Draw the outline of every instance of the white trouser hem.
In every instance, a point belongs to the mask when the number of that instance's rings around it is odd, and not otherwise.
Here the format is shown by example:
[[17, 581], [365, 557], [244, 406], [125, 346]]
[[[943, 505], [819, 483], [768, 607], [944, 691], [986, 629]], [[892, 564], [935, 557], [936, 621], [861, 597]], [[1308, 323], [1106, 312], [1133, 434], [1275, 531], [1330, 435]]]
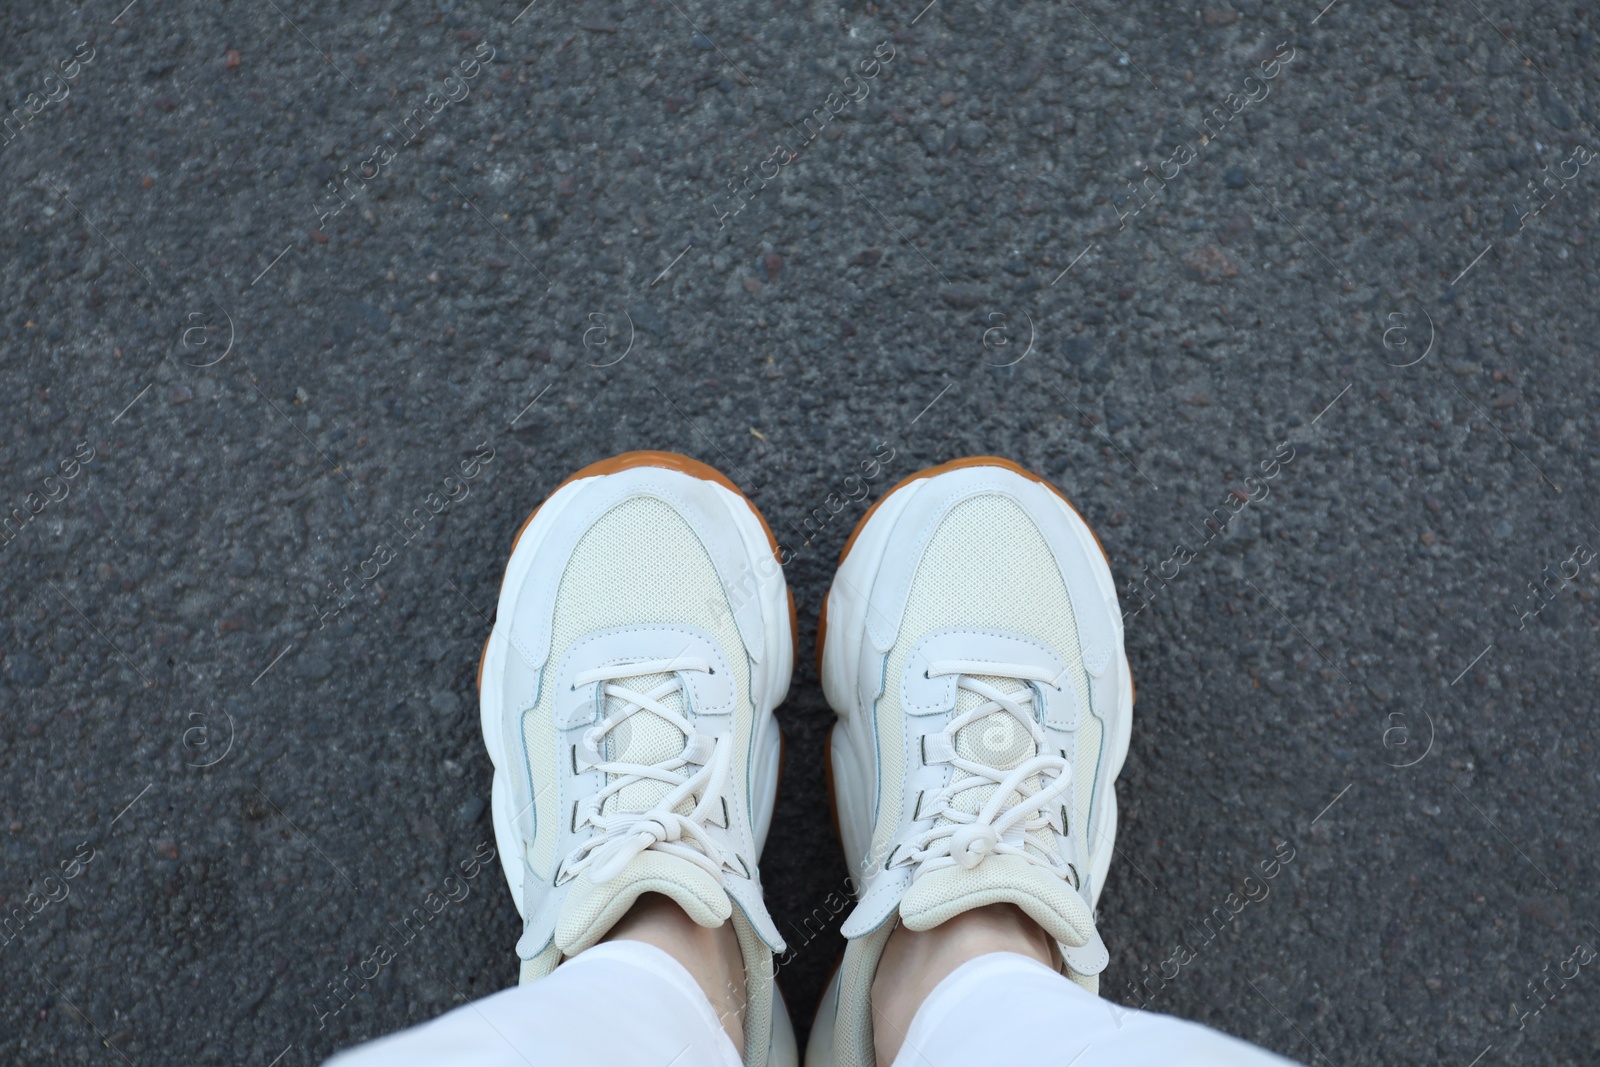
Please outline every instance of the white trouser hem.
[[544, 978], [468, 1003], [422, 1025], [359, 1046], [331, 1058], [326, 1067], [526, 1067], [531, 1064], [582, 1064], [586, 1067], [663, 1067], [667, 1064], [743, 1067], [736, 1048], [702, 989], [687, 969], [665, 951], [640, 941], [618, 940], [600, 943], [561, 965]]
[[915, 1014], [893, 1067], [958, 1067], [1032, 1063], [1082, 1067], [1293, 1067], [1291, 1062], [1240, 1040], [1198, 1024], [1166, 1015], [1125, 1008], [1091, 993], [1036, 960], [1015, 953], [1003, 952], [980, 956], [961, 965], [934, 988]]

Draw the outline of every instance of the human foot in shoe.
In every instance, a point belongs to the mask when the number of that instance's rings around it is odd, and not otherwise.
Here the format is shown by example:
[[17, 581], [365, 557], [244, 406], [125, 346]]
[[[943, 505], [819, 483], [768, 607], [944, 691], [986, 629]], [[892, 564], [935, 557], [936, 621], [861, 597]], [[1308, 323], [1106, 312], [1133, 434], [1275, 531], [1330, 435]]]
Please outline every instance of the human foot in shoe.
[[582, 469], [570, 478], [529, 518], [513, 546], [479, 674], [481, 721], [494, 773], [494, 827], [504, 870], [526, 928], [517, 946], [523, 982], [533, 981], [604, 938], [646, 893], [664, 896], [702, 928], [731, 923], [745, 967], [742, 1037], [747, 1064], [787, 1067], [796, 1061], [793, 1033], [772, 979], [772, 956], [785, 946], [763, 903], [757, 861], [770, 823], [779, 769], [780, 737], [772, 712], [787, 692], [794, 656], [793, 617], [774, 542], [761, 516], [726, 478], [702, 464], [670, 453], [637, 451]]
[[1116, 823], [1114, 781], [1127, 753], [1134, 697], [1110, 567], [1091, 530], [1059, 492], [1002, 458], [976, 457], [922, 471], [891, 490], [864, 518], [849, 541], [825, 605], [819, 656], [824, 692], [839, 719], [829, 740], [833, 790], [846, 856], [862, 893], [844, 926], [846, 958], [823, 1000], [807, 1054], [807, 1065], [871, 1065], [875, 1059], [871, 987], [885, 946], [898, 925], [924, 932], [975, 909], [1012, 905], [1047, 935], [1051, 959], [1058, 969], [1093, 992], [1108, 956], [1093, 922], [1093, 908], [1108, 871]]

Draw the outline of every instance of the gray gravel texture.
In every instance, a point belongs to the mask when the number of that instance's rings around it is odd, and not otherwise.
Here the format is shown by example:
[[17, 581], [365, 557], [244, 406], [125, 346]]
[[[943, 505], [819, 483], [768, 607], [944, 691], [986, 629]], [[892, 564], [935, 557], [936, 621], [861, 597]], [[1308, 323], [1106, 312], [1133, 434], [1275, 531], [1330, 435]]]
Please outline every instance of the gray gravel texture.
[[[492, 863], [339, 1013], [326, 993], [492, 841], [474, 678], [506, 551], [524, 516], [573, 468], [630, 448], [680, 450], [724, 469], [791, 541], [803, 656], [782, 717], [788, 764], [763, 871], [773, 912], [799, 950], [779, 976], [802, 1036], [837, 955], [844, 873], [822, 783], [826, 709], [809, 656], [832, 562], [869, 500], [920, 467], [974, 452], [1007, 455], [1060, 484], [1096, 528], [1119, 577], [1138, 701], [1115, 863], [1100, 908], [1110, 998], [1185, 1015], [1314, 1064], [1593, 1064], [1600, 1041], [1596, 706], [1597, 387], [1600, 16], [1585, 3], [1243, 2], [812, 3], [221, 3], [100, 0], [81, 6], [8, 3], [0, 17], [5, 133], [0, 148], [0, 371], [4, 483], [0, 876], [0, 1061], [300, 1066], [513, 983], [518, 916]], [[866, 499], [842, 499], [862, 459], [894, 450]], [[490, 453], [437, 516], [448, 475]], [[328, 590], [359, 572], [340, 611]]]

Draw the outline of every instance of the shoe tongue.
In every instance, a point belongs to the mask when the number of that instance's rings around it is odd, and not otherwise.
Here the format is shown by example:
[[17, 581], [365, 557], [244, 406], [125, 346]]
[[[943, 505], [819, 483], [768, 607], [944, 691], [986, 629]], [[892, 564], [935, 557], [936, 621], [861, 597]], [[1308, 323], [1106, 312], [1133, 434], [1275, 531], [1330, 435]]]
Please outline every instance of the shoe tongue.
[[570, 884], [557, 919], [555, 940], [563, 955], [572, 956], [599, 942], [642, 894], [656, 892], [673, 899], [699, 926], [716, 927], [729, 919], [732, 910], [729, 895], [706, 870], [684, 859], [657, 850], [647, 850], [636, 855], [619, 874], [596, 885], [586, 868]]
[[[634, 712], [607, 734], [602, 758], [621, 762], [650, 765], [672, 759], [682, 753], [686, 740], [685, 734], [671, 723], [646, 708]], [[649, 810], [672, 788], [668, 783], [645, 779], [625, 786], [608, 799], [603, 810], [607, 813]], [[644, 695], [673, 680], [673, 674], [659, 673], [629, 677], [624, 682], [627, 688]], [[680, 715], [685, 715], [687, 708], [682, 688], [657, 701]], [[621, 708], [620, 698], [607, 697], [604, 713], [608, 716]], [[681, 814], [692, 810], [695, 801], [687, 799], [676, 808]]]
[[[1038, 755], [1037, 745], [1025, 726], [1006, 710], [999, 709], [976, 719], [954, 734], [954, 749], [959, 756], [1005, 772]], [[974, 815], [990, 800], [998, 787], [980, 777], [955, 768], [952, 773], [950, 809]], [[1052, 844], [1048, 828], [1025, 835], [1020, 828], [1013, 828], [1005, 837], [1015, 845], [1030, 845], [1048, 855]], [[1027, 684], [1012, 678], [996, 676], [974, 676], [976, 681], [995, 687], [1009, 696], [1030, 693]], [[988, 702], [986, 698], [963, 687], [958, 687], [954, 716], [960, 716]], [[1020, 801], [1021, 797], [1014, 791], [1000, 802], [1002, 811]], [[1030, 789], [1037, 790], [1043, 784], [1037, 775], [1024, 781]], [[934, 824], [941, 827], [954, 824], [957, 820], [942, 816]], [[961, 788], [963, 782], [971, 779], [984, 783]]]
[[1095, 935], [1092, 913], [1066, 881], [1042, 866], [1020, 855], [991, 854], [971, 869], [947, 865], [916, 877], [900, 904], [901, 923], [915, 931], [927, 931], [972, 908], [999, 903], [1015, 904], [1057, 941], [1070, 946], [1084, 946]]

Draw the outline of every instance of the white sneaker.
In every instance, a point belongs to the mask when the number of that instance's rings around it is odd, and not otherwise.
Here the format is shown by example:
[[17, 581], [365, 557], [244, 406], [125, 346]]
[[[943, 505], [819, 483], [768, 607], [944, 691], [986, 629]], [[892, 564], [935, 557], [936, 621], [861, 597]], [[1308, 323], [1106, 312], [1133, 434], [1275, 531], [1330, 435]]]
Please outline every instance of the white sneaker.
[[772, 978], [772, 957], [785, 946], [763, 903], [757, 863], [771, 820], [782, 752], [773, 710], [787, 693], [795, 652], [793, 610], [770, 531], [756, 508], [721, 473], [685, 457], [665, 452], [632, 452], [582, 469], [561, 485], [527, 521], [512, 548], [479, 677], [482, 728], [495, 769], [492, 810], [502, 866], [526, 928], [517, 946], [523, 983], [548, 975], [560, 961], [596, 944], [644, 892], [666, 894], [704, 927], [732, 920], [746, 963], [746, 1062], [788, 1067], [798, 1062], [792, 1029]]
[[897, 921], [914, 930], [927, 930], [973, 907], [1002, 902], [1015, 903], [1058, 943], [1062, 972], [1093, 992], [1108, 956], [1092, 915], [1112, 854], [1117, 808], [1113, 784], [1127, 754], [1134, 692], [1123, 648], [1121, 619], [1109, 564], [1090, 528], [1054, 487], [1005, 459], [975, 456], [922, 471], [896, 486], [867, 513], [847, 544], [824, 607], [818, 654], [824, 693], [840, 719], [830, 735], [829, 756], [837, 818], [859, 900], [841, 929], [848, 942], [843, 962], [823, 998], [807, 1052], [808, 1067], [875, 1063], [870, 990], [881, 952]]

